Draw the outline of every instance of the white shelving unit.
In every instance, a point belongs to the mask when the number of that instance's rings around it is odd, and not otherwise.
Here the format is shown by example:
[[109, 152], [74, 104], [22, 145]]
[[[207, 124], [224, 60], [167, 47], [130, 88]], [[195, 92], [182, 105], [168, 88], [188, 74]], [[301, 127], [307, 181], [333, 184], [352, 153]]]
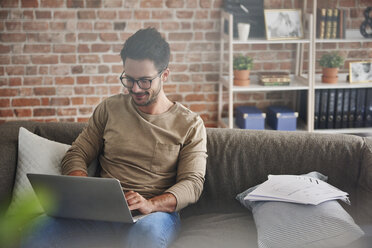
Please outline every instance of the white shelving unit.
[[[233, 39], [233, 15], [222, 10], [221, 19], [220, 74], [219, 89], [218, 123], [220, 127], [232, 128], [236, 128], [233, 116], [234, 93], [240, 93], [278, 91], [294, 91], [305, 90], [307, 93], [307, 123], [298, 122], [298, 130], [303, 130], [311, 132], [334, 133], [361, 133], [372, 132], [372, 128], [367, 127], [363, 128], [331, 129], [318, 129], [314, 130], [314, 116], [315, 94], [315, 89], [340, 89], [363, 88], [372, 88], [372, 83], [368, 83], [350, 84], [346, 79], [347, 73], [339, 74], [339, 82], [335, 84], [326, 84], [321, 82], [321, 75], [315, 73], [316, 53], [316, 44], [327, 43], [331, 43], [370, 42], [371, 40], [366, 39], [359, 34], [356, 30], [346, 30], [346, 39], [316, 39], [316, 26], [317, 0], [314, 0], [312, 14], [305, 14], [305, 23], [309, 25], [304, 28], [305, 38], [296, 40], [280, 40], [250, 39], [246, 41], [242, 41]], [[243, 87], [241, 86], [234, 86], [233, 81], [233, 64], [234, 46], [241, 44], [295, 44], [296, 48], [295, 71], [294, 75], [291, 75], [291, 82], [289, 86], [273, 86], [271, 87], [259, 85], [256, 75], [251, 75], [251, 81], [250, 86]], [[223, 94], [227, 91], [228, 113], [228, 118], [222, 118], [224, 99]], [[308, 54], [308, 64], [307, 73], [303, 73], [302, 68], [305, 52]], [[228, 35], [224, 31], [225, 20], [228, 24]], [[309, 48], [305, 51], [304, 46], [306, 43]], [[224, 67], [224, 63], [228, 67], [227, 72]], [[228, 60], [224, 55], [228, 53]], [[306, 6], [306, 0], [303, 5]], [[303, 14], [305, 9], [303, 7]]]
[[[233, 15], [222, 10], [221, 19], [221, 42], [220, 61], [225, 61], [224, 60], [225, 48], [226, 43], [228, 47], [228, 59], [226, 62], [229, 70], [225, 71], [224, 70], [223, 62], [220, 63], [219, 103], [218, 110], [218, 120], [219, 126], [223, 127], [234, 128], [233, 108], [234, 98], [234, 93], [253, 92], [282, 91], [292, 91], [305, 90], [309, 93], [308, 98], [310, 100], [312, 96], [311, 84], [313, 72], [312, 64], [309, 62], [308, 73], [306, 74], [302, 73], [302, 64], [304, 53], [304, 44], [309, 44], [308, 54], [310, 58], [314, 53], [310, 52], [312, 48], [310, 35], [313, 31], [313, 14], [305, 14], [306, 22], [310, 26], [305, 30], [309, 30], [304, 39], [290, 40], [277, 40], [255, 39], [250, 39], [246, 41], [242, 41], [233, 39]], [[250, 77], [251, 81], [250, 86], [234, 86], [233, 81], [233, 62], [234, 46], [241, 44], [295, 44], [297, 48], [296, 54], [295, 67], [295, 74], [291, 75], [291, 81], [289, 86], [264, 86], [259, 84], [257, 76], [253, 75]], [[228, 118], [222, 118], [223, 98], [224, 89], [228, 91]], [[311, 108], [308, 111], [308, 123], [301, 129], [310, 131], [313, 124], [310, 120]], [[224, 26], [225, 20], [227, 20], [228, 26], [228, 34], [224, 34]]]
[[[350, 43], [361, 42], [359, 43], [368, 42], [372, 41], [367, 39], [360, 34], [359, 30], [346, 30], [345, 34], [346, 38], [342, 39], [317, 39], [315, 33], [316, 35], [316, 26], [317, 0], [315, 0], [313, 4], [313, 12], [315, 16], [313, 20], [315, 29], [314, 30], [312, 43], [314, 47], [313, 52], [314, 53], [312, 57], [316, 59], [316, 50], [315, 45], [325, 43]], [[335, 84], [326, 84], [321, 82], [321, 74], [316, 74], [314, 69], [314, 79], [313, 86], [314, 90], [317, 89], [341, 89], [364, 88], [372, 88], [372, 83], [363, 83], [353, 84], [349, 83], [346, 79], [348, 73], [340, 73], [338, 82]], [[352, 134], [372, 132], [372, 127], [362, 127], [360, 128], [354, 128], [332, 129], [321, 129], [311, 130], [311, 131], [323, 133], [345, 133]], [[312, 100], [312, 106], [314, 106], [315, 102], [314, 98], [310, 100]], [[313, 62], [313, 66], [315, 69], [315, 59]], [[312, 121], [314, 118], [312, 115]]]

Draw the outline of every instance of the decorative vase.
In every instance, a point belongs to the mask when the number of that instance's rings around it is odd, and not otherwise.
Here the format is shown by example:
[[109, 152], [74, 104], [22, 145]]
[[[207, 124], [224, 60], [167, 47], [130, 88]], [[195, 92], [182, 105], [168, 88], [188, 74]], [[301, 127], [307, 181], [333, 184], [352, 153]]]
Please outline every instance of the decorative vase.
[[234, 85], [239, 86], [249, 86], [250, 82], [249, 76], [250, 74], [250, 70], [234, 70]]
[[338, 81], [338, 68], [323, 68], [322, 82], [331, 84], [339, 82]]
[[249, 36], [250, 28], [250, 24], [246, 23], [238, 23], [238, 32], [239, 40], [242, 41], [247, 41], [247, 40]]

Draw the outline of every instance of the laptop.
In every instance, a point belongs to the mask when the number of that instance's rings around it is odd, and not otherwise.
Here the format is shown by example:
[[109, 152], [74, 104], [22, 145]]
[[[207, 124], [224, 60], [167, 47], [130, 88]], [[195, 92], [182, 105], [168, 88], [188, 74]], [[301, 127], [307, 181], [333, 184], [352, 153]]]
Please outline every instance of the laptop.
[[[38, 199], [45, 212], [48, 216], [64, 218], [91, 220], [128, 223], [134, 223], [145, 215], [132, 216], [128, 206], [121, 186], [119, 180], [110, 178], [85, 177], [56, 175], [36, 174], [28, 173], [27, 176]], [[52, 194], [53, 198], [53, 205], [49, 204], [43, 200], [43, 194], [46, 188]]]

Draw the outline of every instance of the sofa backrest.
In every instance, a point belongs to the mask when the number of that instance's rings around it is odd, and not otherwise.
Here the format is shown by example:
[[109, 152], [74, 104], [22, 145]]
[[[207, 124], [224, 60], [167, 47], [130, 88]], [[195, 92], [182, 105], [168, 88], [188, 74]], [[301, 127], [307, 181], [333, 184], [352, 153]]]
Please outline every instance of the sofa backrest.
[[[313, 171], [317, 171], [329, 177], [329, 183], [343, 190], [349, 191], [357, 187], [359, 178], [372, 190], [371, 178], [363, 174], [360, 178], [361, 171], [372, 171], [372, 142], [358, 136], [346, 135], [325, 134], [302, 132], [261, 131], [230, 129], [207, 128], [207, 134], [208, 156], [206, 178], [202, 195], [199, 201], [182, 211], [182, 215], [186, 216], [194, 213], [245, 211], [235, 199], [235, 195], [247, 189], [266, 180], [268, 174], [303, 174]], [[71, 144], [82, 130], [86, 124], [78, 123], [40, 123], [24, 121], [25, 122], [11, 122], [0, 125], [0, 203], [9, 201], [14, 181], [17, 160], [18, 138], [19, 127], [22, 126], [43, 137], [62, 143]]]

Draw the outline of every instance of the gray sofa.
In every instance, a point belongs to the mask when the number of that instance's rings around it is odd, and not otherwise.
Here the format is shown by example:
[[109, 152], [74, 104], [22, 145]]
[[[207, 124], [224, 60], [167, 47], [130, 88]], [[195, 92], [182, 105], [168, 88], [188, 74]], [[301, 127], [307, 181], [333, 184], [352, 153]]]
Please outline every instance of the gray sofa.
[[[322, 134], [302, 132], [256, 131], [221, 129], [208, 128], [208, 156], [206, 178], [203, 192], [199, 201], [181, 211], [183, 226], [179, 239], [173, 244], [174, 248], [189, 247], [257, 247], [257, 235], [255, 223], [251, 212], [240, 204], [235, 198], [237, 194], [266, 180], [268, 174], [303, 174], [313, 171], [317, 171], [329, 177], [329, 183], [350, 194], [351, 206], [341, 203], [342, 207], [346, 209], [366, 234], [346, 247], [372, 247], [371, 231], [372, 223], [372, 143], [371, 139], [348, 135]], [[67, 144], [71, 144], [86, 124], [76, 123], [39, 123], [27, 122], [10, 122], [0, 125], [0, 201], [4, 204], [10, 201], [17, 165], [17, 144], [19, 126], [23, 126], [32, 132], [48, 139]]]

